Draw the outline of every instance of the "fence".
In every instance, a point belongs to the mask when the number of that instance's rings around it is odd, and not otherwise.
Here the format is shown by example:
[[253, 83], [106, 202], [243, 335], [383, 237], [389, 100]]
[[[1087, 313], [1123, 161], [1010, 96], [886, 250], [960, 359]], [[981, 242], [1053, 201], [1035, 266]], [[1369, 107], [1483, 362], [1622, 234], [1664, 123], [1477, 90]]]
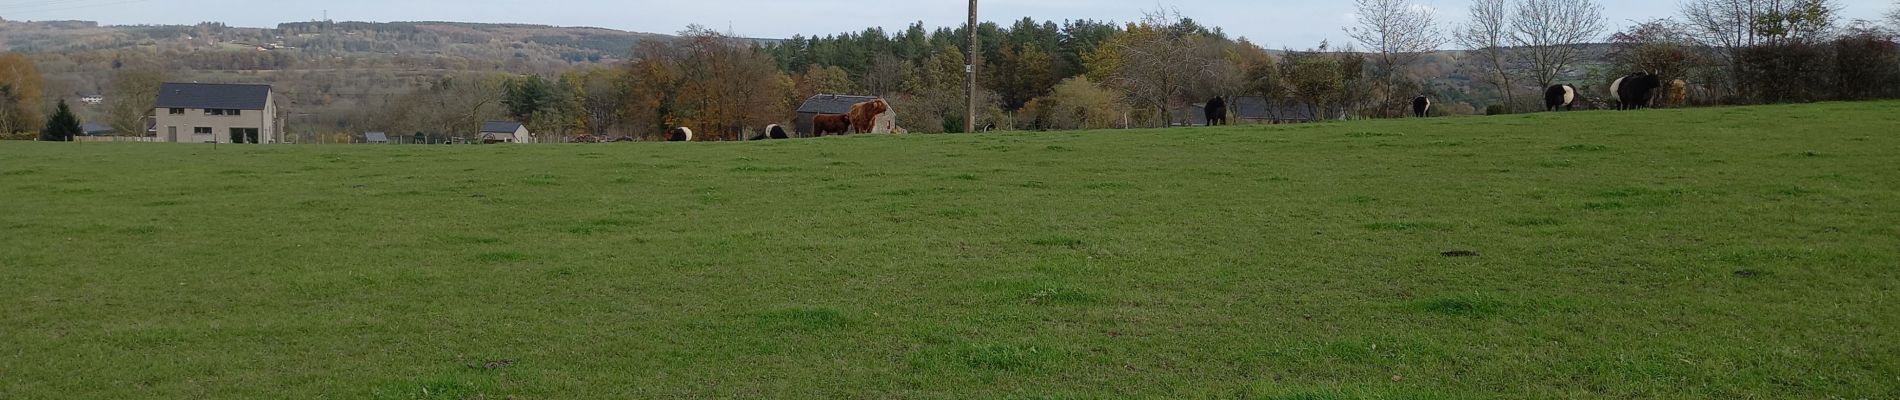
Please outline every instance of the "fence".
[[73, 139], [78, 142], [160, 142], [157, 137], [131, 137], [109, 136], [78, 136]]

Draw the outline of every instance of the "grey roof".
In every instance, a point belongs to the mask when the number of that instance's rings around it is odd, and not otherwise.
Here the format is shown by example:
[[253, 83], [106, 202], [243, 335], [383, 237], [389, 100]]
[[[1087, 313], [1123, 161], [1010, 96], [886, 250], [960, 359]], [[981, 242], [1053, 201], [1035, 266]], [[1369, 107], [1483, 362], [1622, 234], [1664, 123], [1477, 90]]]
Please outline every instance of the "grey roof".
[[514, 134], [522, 127], [522, 123], [506, 121], [487, 121], [482, 124], [480, 133], [501, 133]]
[[245, 110], [264, 110], [271, 94], [271, 85], [242, 84], [163, 83], [155, 107], [162, 108], [234, 109]]
[[365, 135], [365, 140], [368, 142], [388, 142], [389, 140], [387, 135], [383, 132], [366, 132]]
[[853, 105], [877, 99], [877, 97], [869, 96], [835, 95], [821, 94], [810, 98], [798, 109], [796, 113], [841, 114], [849, 113]]
[[108, 134], [114, 132], [114, 128], [108, 125], [96, 122], [88, 122], [81, 125], [82, 132], [89, 135], [98, 134]]
[[1254, 96], [1236, 97], [1230, 105], [1233, 113], [1237, 119], [1261, 120], [1276, 120], [1311, 121], [1323, 119], [1314, 117], [1310, 107], [1303, 103], [1291, 101], [1285, 101], [1271, 102], [1262, 97]]

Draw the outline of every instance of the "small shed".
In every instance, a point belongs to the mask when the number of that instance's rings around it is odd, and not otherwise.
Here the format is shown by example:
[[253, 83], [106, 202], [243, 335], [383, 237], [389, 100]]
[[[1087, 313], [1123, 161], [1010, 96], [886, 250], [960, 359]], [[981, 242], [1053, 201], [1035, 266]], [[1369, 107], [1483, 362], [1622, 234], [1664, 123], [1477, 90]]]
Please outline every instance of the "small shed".
[[509, 121], [489, 121], [483, 123], [479, 136], [481, 141], [488, 144], [501, 143], [527, 143], [531, 136], [527, 128], [521, 123]]
[[387, 144], [390, 140], [385, 132], [366, 132], [364, 135], [365, 142], [372, 144]]
[[849, 113], [852, 107], [857, 104], [878, 99], [873, 96], [863, 96], [820, 94], [812, 97], [802, 104], [797, 111], [795, 123], [796, 137], [814, 137], [813, 118], [819, 115], [841, 115]]

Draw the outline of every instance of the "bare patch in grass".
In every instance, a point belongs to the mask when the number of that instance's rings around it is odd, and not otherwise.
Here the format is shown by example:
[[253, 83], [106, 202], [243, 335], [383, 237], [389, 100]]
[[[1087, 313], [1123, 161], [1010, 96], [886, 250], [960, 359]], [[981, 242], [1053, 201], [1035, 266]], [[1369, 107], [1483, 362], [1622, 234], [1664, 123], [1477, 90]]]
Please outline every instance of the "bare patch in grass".
[[503, 263], [516, 262], [525, 260], [529, 257], [523, 253], [515, 252], [489, 252], [477, 254], [474, 258], [478, 261], [489, 263]]

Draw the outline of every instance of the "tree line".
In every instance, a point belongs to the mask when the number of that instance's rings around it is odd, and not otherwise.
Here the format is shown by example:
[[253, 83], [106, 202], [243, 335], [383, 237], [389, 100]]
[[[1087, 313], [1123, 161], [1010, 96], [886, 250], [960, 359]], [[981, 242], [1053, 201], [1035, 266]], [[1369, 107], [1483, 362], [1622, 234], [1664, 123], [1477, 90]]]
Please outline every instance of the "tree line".
[[[771, 124], [788, 124], [802, 101], [818, 93], [884, 96], [898, 111], [900, 125], [916, 133], [963, 131], [963, 68], [973, 58], [979, 69], [979, 125], [1007, 129], [1086, 129], [1171, 126], [1187, 122], [1187, 111], [1212, 97], [1258, 96], [1322, 119], [1400, 117], [1412, 97], [1423, 95], [1458, 100], [1439, 103], [1462, 107], [1454, 112], [1506, 113], [1536, 109], [1544, 87], [1576, 83], [1591, 102], [1604, 103], [1609, 81], [1636, 71], [1687, 83], [1686, 105], [1749, 104], [1900, 97], [1899, 10], [1884, 23], [1840, 20], [1840, 7], [1831, 0], [1687, 0], [1676, 16], [1637, 23], [1612, 33], [1596, 0], [1473, 0], [1467, 21], [1446, 21], [1413, 0], [1355, 0], [1355, 20], [1343, 31], [1352, 42], [1270, 50], [1167, 9], [1151, 11], [1133, 22], [1016, 20], [1009, 23], [929, 29], [919, 22], [894, 33], [877, 28], [820, 37], [799, 36], [776, 42], [740, 38], [694, 25], [673, 38], [636, 41], [624, 62], [578, 64], [548, 72], [526, 73], [498, 68], [479, 68], [433, 79], [412, 90], [360, 102], [363, 129], [448, 138], [472, 134], [483, 120], [508, 119], [526, 123], [546, 141], [581, 135], [647, 137], [684, 125], [713, 140], [738, 139]], [[0, 58], [0, 129], [20, 133], [39, 125], [47, 112], [28, 60]], [[110, 89], [144, 99], [165, 76], [170, 63], [142, 61], [115, 67]], [[111, 103], [111, 125], [132, 129], [149, 105], [136, 99]], [[1447, 72], [1470, 78], [1467, 87], [1446, 83]], [[974, 28], [981, 47], [969, 49], [963, 39]], [[273, 59], [216, 61], [272, 66]], [[1443, 60], [1455, 60], [1456, 71], [1444, 71]], [[1451, 44], [1468, 50], [1441, 51]], [[394, 29], [389, 35], [416, 34]]]

